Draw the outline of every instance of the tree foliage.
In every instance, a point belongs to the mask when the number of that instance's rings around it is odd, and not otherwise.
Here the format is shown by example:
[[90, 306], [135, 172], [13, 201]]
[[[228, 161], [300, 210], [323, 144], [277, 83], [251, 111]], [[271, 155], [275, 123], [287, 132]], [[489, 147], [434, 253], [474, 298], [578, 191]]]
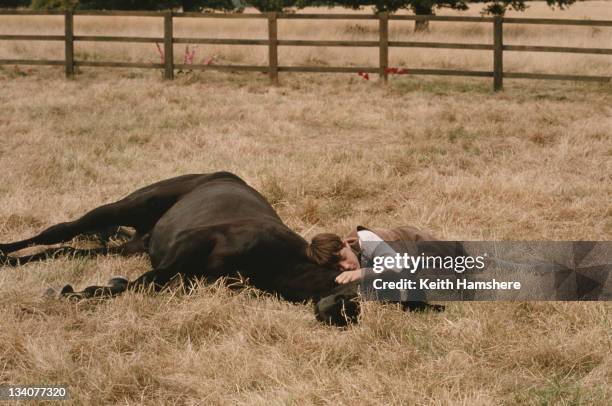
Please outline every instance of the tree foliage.
[[289, 11], [290, 8], [294, 7], [296, 2], [293, 0], [245, 0], [245, 3], [249, 6], [256, 8], [259, 12], [266, 12], [277, 11], [275, 12]]
[[75, 9], [98, 10], [164, 10], [182, 7], [184, 11], [221, 10], [228, 11], [240, 9], [239, 1], [233, 0], [136, 0], [32, 0], [32, 8], [39, 9]]
[[[283, 11], [287, 12], [294, 8], [301, 8], [313, 5], [313, 1], [309, 0], [32, 0], [32, 7], [36, 9], [77, 9], [106, 10], [157, 10], [172, 9], [181, 7], [185, 11], [209, 11], [213, 10], [226, 11], [241, 11], [246, 7], [253, 7], [262, 12], [276, 11], [279, 12]], [[11, 0], [0, 0], [1, 1], [9, 2]], [[314, 0], [319, 2], [321, 6], [323, 3], [318, 0]]]
[[227, 12], [232, 11], [242, 11], [245, 7], [241, 0], [182, 0], [182, 5], [183, 11], [223, 11]]
[[26, 7], [30, 5], [30, 0], [0, 0], [0, 8], [9, 8]]
[[[337, 5], [349, 8], [358, 9], [368, 6], [373, 7], [375, 12], [385, 12], [394, 13], [401, 9], [409, 9], [417, 15], [434, 15], [437, 9], [446, 8], [463, 11], [468, 9], [468, 0], [311, 0], [318, 5], [326, 5], [331, 7]], [[470, 0], [469, 3], [485, 3], [482, 14], [504, 15], [508, 9], [519, 11], [525, 11], [527, 7], [526, 0]], [[558, 7], [562, 9], [574, 3], [577, 0], [546, 0], [547, 4], [552, 7]], [[428, 29], [428, 20], [417, 20], [415, 23], [415, 31], [424, 31]]]
[[[317, 3], [330, 6], [339, 5], [350, 8], [357, 9], [366, 6], [372, 6], [376, 12], [386, 12], [393, 13], [401, 9], [407, 9], [412, 11], [417, 15], [430, 15], [435, 14], [435, 10], [442, 8], [448, 8], [456, 10], [468, 10], [468, 0], [331, 0], [327, 1], [323, 0], [317, 0]], [[485, 3], [483, 14], [504, 15], [507, 10], [511, 9], [517, 11], [525, 11], [527, 7], [526, 0], [469, 0], [469, 3]], [[552, 7], [558, 7], [562, 9], [572, 4], [577, 0], [546, 0], [547, 4]]]
[[465, 0], [339, 0], [337, 1], [331, 1], [329, 5], [335, 4], [356, 9], [366, 6], [373, 6], [375, 12], [386, 12], [393, 13], [401, 9], [408, 9], [420, 15], [425, 14], [432, 14], [435, 8], [450, 8], [460, 10], [466, 10], [468, 7]]
[[[475, 3], [486, 3], [482, 11], [483, 14], [498, 15], [502, 16], [509, 10], [521, 11], [522, 12], [526, 10], [529, 6], [525, 4], [525, 0], [496, 0], [492, 1], [488, 0], [471, 0]], [[546, 0], [546, 2], [551, 8], [557, 7], [562, 10], [573, 4], [577, 0]]]
[[[468, 0], [31, 0], [32, 9], [97, 9], [120, 10], [157, 10], [170, 9], [182, 7], [183, 11], [208, 11], [212, 10], [233, 11], [240, 11], [246, 7], [251, 6], [262, 12], [276, 11], [285, 12], [310, 6], [341, 6], [354, 9], [359, 9], [363, 7], [373, 7], [375, 12], [386, 12], [393, 13], [403, 9], [411, 10], [417, 15], [434, 15], [437, 9], [446, 8], [457, 10], [468, 10]], [[484, 3], [483, 14], [504, 15], [508, 10], [525, 11], [527, 7], [526, 0], [470, 0], [470, 3]], [[28, 5], [30, 0], [0, 0], [0, 7], [14, 7]], [[577, 0], [545, 0], [549, 6], [563, 9]], [[417, 30], [420, 24], [426, 28], [426, 21], [417, 21]]]
[[79, 3], [78, 0], [33, 0], [31, 3], [31, 8], [36, 9], [45, 10], [58, 9], [65, 10], [69, 10], [77, 8]]
[[97, 0], [80, 0], [78, 8], [85, 9], [98, 9], [121, 10], [150, 10], [169, 9], [180, 6], [182, 2], [175, 0]]

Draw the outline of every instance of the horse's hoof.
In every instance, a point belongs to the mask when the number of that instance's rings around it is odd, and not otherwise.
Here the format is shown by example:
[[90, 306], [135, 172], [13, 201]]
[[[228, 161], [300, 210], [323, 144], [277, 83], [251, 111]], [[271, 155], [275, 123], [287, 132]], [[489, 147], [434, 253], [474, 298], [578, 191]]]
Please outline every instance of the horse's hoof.
[[66, 295], [74, 293], [74, 290], [72, 286], [68, 284], [69, 285], [65, 285], [60, 292], [60, 296]]
[[435, 305], [431, 305], [430, 310], [434, 311], [435, 312], [444, 312], [445, 310], [445, 306], [443, 305], [433, 304]]
[[113, 278], [112, 278], [108, 281], [108, 285], [110, 285], [110, 287], [121, 288], [127, 288], [128, 283], [129, 283], [128, 279], [127, 279], [123, 277], [115, 277]]
[[408, 302], [402, 302], [402, 306], [404, 311], [415, 312], [422, 312], [426, 311], [441, 312], [445, 311], [445, 305], [432, 304], [434, 305], [425, 302], [419, 301], [410, 301]]
[[342, 327], [357, 322], [360, 309], [360, 305], [356, 300], [340, 295], [330, 295], [318, 301], [315, 305], [315, 315], [317, 320], [327, 324]]

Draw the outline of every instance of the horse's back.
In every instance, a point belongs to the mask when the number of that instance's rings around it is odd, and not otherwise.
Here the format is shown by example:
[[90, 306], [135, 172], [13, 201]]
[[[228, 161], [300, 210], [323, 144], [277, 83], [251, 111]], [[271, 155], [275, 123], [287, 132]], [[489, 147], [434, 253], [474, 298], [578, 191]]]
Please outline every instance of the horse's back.
[[237, 176], [227, 173], [212, 177], [200, 184], [191, 191], [180, 198], [160, 219], [152, 230], [150, 242], [152, 259], [162, 257], [186, 235], [190, 235], [199, 239], [204, 238], [208, 230], [213, 230], [217, 231], [226, 229], [229, 234], [239, 229], [243, 232], [247, 229], [256, 232], [259, 228], [262, 232], [268, 226], [286, 228], [272, 207], [262, 195]]
[[165, 213], [156, 226], [178, 230], [187, 228], [211, 226], [216, 224], [240, 221], [244, 219], [268, 219], [281, 222], [274, 209], [262, 195], [237, 176], [227, 173], [227, 175], [212, 177], [199, 185], [183, 196]]

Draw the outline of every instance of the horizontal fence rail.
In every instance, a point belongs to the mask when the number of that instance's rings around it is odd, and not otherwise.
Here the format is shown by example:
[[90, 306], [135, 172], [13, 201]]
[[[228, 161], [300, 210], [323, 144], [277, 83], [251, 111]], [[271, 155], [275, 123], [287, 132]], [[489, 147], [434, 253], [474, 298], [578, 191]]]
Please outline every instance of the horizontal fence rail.
[[[230, 71], [246, 71], [267, 73], [272, 83], [278, 83], [278, 72], [341, 73], [378, 74], [384, 84], [389, 74], [433, 75], [450, 76], [483, 77], [493, 78], [494, 90], [502, 90], [504, 78], [517, 79], [562, 80], [598, 82], [611, 82], [612, 77], [606, 76], [508, 72], [503, 70], [503, 52], [537, 52], [612, 55], [612, 48], [600, 48], [503, 44], [503, 24], [532, 24], [570, 26], [612, 27], [612, 20], [587, 20], [524, 18], [450, 16], [392, 15], [386, 13], [370, 14], [248, 13], [225, 14], [217, 13], [138, 11], [58, 11], [0, 10], [0, 15], [31, 16], [63, 16], [65, 35], [32, 35], [0, 34], [0, 41], [61, 41], [65, 43], [64, 60], [0, 59], [0, 65], [34, 65], [65, 66], [66, 77], [74, 77], [75, 67], [103, 67], [163, 69], [165, 79], [173, 79], [175, 69]], [[493, 25], [492, 44], [426, 42], [418, 41], [389, 41], [389, 21], [427, 21], [484, 23]], [[454, 69], [389, 68], [389, 48], [426, 48], [493, 51], [493, 71], [474, 71]], [[277, 22], [282, 19], [291, 20], [378, 20], [378, 40], [303, 40], [279, 39]], [[282, 46], [339, 47], [364, 47], [379, 48], [379, 66], [347, 67], [319, 66], [281, 66], [278, 61], [278, 48]], [[268, 64], [263, 66], [251, 65], [212, 65], [178, 64], [174, 62], [173, 47], [176, 44], [244, 45], [268, 47]], [[267, 19], [268, 38], [254, 39], [175, 37], [173, 33], [173, 22], [174, 18], [243, 19]], [[139, 37], [74, 34], [74, 16], [107, 16], [163, 18], [164, 28], [164, 37]], [[84, 61], [74, 60], [74, 42], [154, 43], [163, 45], [163, 63], [118, 62], [114, 61]]]

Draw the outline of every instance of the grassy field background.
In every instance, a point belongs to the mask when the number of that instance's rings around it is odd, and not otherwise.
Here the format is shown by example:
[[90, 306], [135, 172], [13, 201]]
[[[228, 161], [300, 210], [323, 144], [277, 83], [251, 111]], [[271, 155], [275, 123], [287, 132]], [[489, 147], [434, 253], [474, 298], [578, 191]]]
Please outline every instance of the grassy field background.
[[[73, 81], [63, 80], [61, 70], [36, 68], [31, 72], [0, 67], [0, 242], [25, 238], [52, 224], [74, 218], [92, 208], [117, 199], [146, 184], [179, 174], [227, 170], [237, 173], [267, 196], [289, 226], [308, 238], [320, 231], [348, 232], [354, 225], [387, 226], [409, 224], [428, 230], [441, 238], [473, 240], [609, 240], [612, 233], [612, 91], [610, 85], [507, 80], [505, 92], [492, 93], [490, 80], [393, 77], [385, 88], [355, 75], [281, 75], [281, 86], [269, 87], [267, 75], [206, 73], [178, 75], [176, 81], [162, 82], [159, 72], [118, 71], [87, 69]], [[253, 291], [231, 292], [221, 285], [203, 286], [190, 296], [178, 291], [152, 296], [131, 293], [111, 301], [73, 303], [40, 298], [44, 289], [70, 283], [79, 286], [104, 283], [115, 274], [133, 278], [150, 269], [145, 258], [105, 258], [86, 260], [59, 259], [17, 268], [0, 268], [0, 382], [18, 384], [67, 384], [74, 404], [233, 404], [240, 401], [252, 404], [435, 404], [439, 405], [542, 404], [606, 405], [612, 401], [612, 330], [609, 303], [450, 303], [442, 314], [406, 314], [391, 306], [367, 302], [361, 324], [342, 330], [316, 323], [310, 305], [292, 305]], [[560, 56], [537, 55], [520, 68], [609, 75], [611, 58], [597, 57], [606, 63], [577, 67]], [[588, 2], [553, 16], [610, 18], [609, 2]], [[430, 36], [467, 40], [470, 32], [440, 33], [435, 25]], [[157, 58], [154, 48], [145, 53], [124, 54], [128, 58]], [[560, 30], [562, 45], [583, 41]], [[539, 43], [546, 38], [530, 32], [522, 43]], [[49, 24], [23, 27], [39, 32], [59, 29]], [[355, 61], [366, 54], [354, 53], [329, 62]], [[527, 17], [551, 15], [534, 4]], [[19, 56], [21, 52], [2, 42], [0, 52]], [[455, 60], [443, 51], [429, 61]], [[610, 47], [601, 31], [598, 44], [588, 46]], [[261, 56], [237, 52], [242, 61]], [[295, 54], [296, 63], [308, 58], [308, 52]], [[489, 63], [489, 57], [467, 63]]]

